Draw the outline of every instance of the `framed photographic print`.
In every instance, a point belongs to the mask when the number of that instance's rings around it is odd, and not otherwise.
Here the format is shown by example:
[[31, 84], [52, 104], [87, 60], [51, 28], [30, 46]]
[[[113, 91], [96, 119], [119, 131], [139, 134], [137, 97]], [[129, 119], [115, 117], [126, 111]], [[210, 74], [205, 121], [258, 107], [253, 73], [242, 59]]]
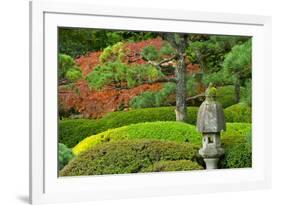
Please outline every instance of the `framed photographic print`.
[[246, 15], [152, 9], [109, 7], [88, 4], [38, 1], [30, 3], [30, 92], [30, 200], [32, 204], [138, 197], [245, 190], [271, 187], [271, 108], [271, 89], [270, 85], [271, 59], [271, 21], [270, 17]]

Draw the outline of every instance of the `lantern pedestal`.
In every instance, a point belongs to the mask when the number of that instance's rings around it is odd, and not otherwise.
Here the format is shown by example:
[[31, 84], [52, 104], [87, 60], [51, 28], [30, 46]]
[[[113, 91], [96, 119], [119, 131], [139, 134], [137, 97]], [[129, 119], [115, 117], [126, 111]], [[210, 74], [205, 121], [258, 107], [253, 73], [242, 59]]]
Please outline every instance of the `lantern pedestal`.
[[216, 169], [219, 167], [217, 167], [219, 159], [220, 158], [204, 158], [204, 161], [206, 165], [206, 169], [208, 170], [212, 169]]

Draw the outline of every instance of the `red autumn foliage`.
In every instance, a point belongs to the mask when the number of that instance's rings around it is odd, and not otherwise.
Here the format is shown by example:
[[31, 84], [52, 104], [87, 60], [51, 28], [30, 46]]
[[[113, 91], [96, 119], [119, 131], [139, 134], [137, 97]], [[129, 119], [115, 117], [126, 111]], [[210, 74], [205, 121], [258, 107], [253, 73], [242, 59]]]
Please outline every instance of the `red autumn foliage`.
[[[115, 111], [121, 109], [127, 109], [129, 103], [132, 98], [140, 94], [145, 91], [157, 91], [161, 89], [162, 85], [161, 83], [149, 84], [145, 84], [129, 89], [124, 89], [120, 90], [116, 89], [112, 86], [106, 86], [102, 91], [91, 90], [88, 85], [87, 80], [81, 79], [75, 83], [74, 88], [70, 89], [62, 86], [59, 89], [59, 96], [60, 108], [66, 111], [73, 109], [80, 113], [87, 118], [99, 118], [105, 115], [106, 113]], [[140, 53], [144, 47], [151, 45], [155, 46], [159, 50], [164, 41], [160, 38], [157, 38], [144, 41], [131, 43], [125, 43], [125, 50], [128, 57], [127, 57], [126, 61], [129, 63], [135, 63], [142, 64], [147, 63], [141, 58]], [[76, 62], [80, 67], [85, 78], [99, 63], [99, 57], [103, 51], [98, 51], [87, 54], [76, 59]], [[188, 63], [187, 69], [189, 73], [197, 73], [200, 71], [200, 67], [196, 64], [192, 64]]]
[[78, 91], [78, 93], [72, 90], [68, 90], [63, 88], [60, 89], [59, 96], [59, 100], [61, 105], [63, 109], [70, 110], [68, 109], [73, 108], [80, 113], [85, 117], [94, 118], [99, 118], [103, 116], [107, 113], [121, 109], [127, 108], [130, 100], [134, 97], [140, 94], [145, 91], [157, 91], [161, 89], [162, 85], [158, 83], [150, 85], [149, 84], [145, 84], [135, 87], [131, 89], [125, 89], [119, 90], [109, 87], [104, 88], [102, 91], [98, 91], [90, 90], [88, 86], [87, 81], [81, 80], [76, 83], [75, 87]]
[[82, 71], [83, 77], [86, 77], [93, 69], [93, 68], [99, 64], [99, 56], [101, 55], [102, 51], [97, 51], [99, 52], [92, 52], [84, 56], [82, 56], [80, 57], [75, 60], [76, 62], [80, 67]]

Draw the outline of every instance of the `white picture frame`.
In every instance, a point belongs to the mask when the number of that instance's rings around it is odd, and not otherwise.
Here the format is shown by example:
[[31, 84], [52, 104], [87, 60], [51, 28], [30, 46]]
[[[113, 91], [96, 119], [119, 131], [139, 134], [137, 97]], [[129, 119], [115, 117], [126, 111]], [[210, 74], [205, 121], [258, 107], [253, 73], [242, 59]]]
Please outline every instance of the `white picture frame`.
[[[164, 10], [160, 9], [112, 7], [88, 4], [39, 1], [30, 2], [30, 120], [30, 203], [39, 204], [54, 202], [68, 202], [109, 199], [186, 194], [244, 190], [266, 188], [271, 187], [271, 109], [266, 109], [271, 107], [271, 18], [265, 16], [226, 14], [177, 10]], [[98, 176], [58, 178], [57, 173], [57, 60], [57, 30], [59, 26], [98, 28], [128, 30], [164, 31], [235, 35], [248, 35], [253, 36], [253, 167], [247, 169], [217, 170], [209, 171], [175, 172], [154, 174], [133, 174]]]

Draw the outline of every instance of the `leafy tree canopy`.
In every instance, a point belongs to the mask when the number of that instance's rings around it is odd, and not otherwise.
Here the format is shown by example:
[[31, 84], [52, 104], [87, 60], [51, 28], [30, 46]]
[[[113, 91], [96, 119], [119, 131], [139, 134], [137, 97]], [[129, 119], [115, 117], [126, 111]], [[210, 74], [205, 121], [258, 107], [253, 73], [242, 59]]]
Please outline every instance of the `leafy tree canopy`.
[[252, 59], [252, 47], [251, 40], [247, 40], [244, 44], [234, 46], [231, 51], [227, 54], [223, 63], [223, 67], [225, 70], [226, 74], [238, 76], [238, 78], [245, 78], [249, 77], [251, 73]]
[[82, 73], [80, 69], [76, 64], [73, 58], [70, 56], [63, 54], [59, 54], [59, 68], [58, 70], [59, 84], [68, 84], [72, 82], [74, 82], [82, 77]]
[[113, 62], [107, 62], [96, 67], [94, 69], [91, 73], [87, 75], [86, 79], [89, 83], [90, 87], [98, 90], [102, 89], [105, 85], [112, 85], [117, 88], [131, 88], [144, 83], [150, 83], [162, 78], [163, 74], [153, 66], [148, 64], [144, 64], [140, 65], [136, 64], [130, 65], [124, 64], [118, 60]]
[[101, 50], [109, 46], [122, 41], [127, 41], [131, 42], [145, 40], [150, 39], [156, 37], [156, 34], [151, 32], [141, 32], [119, 31], [111, 31], [98, 29], [76, 28], [59, 28], [59, 52], [67, 54], [75, 58], [79, 56], [84, 55], [89, 52]]

